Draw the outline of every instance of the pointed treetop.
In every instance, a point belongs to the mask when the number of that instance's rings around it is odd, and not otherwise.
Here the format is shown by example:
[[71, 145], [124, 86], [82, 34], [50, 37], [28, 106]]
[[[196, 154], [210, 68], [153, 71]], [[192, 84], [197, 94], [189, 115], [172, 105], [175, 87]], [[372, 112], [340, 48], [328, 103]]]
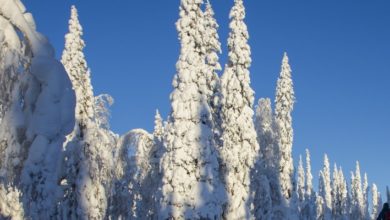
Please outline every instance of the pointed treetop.
[[155, 119], [154, 124], [154, 130], [153, 134], [157, 139], [161, 141], [162, 139], [162, 138], [164, 131], [163, 121], [158, 109], [156, 109]]
[[313, 191], [313, 187], [312, 183], [313, 177], [311, 171], [311, 165], [310, 152], [307, 148], [306, 150], [306, 194], [309, 196], [311, 196]]
[[245, 7], [243, 3], [243, 0], [234, 0], [234, 5], [230, 13], [230, 18], [241, 20], [244, 20], [245, 18]]
[[288, 52], [284, 52], [283, 59], [283, 63], [284, 63], [288, 64], [289, 60], [287, 53]]

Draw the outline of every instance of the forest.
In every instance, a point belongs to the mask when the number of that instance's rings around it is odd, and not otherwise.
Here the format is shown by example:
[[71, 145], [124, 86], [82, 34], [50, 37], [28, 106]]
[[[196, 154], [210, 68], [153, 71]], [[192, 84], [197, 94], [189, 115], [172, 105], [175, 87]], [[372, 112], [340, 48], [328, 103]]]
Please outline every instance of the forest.
[[[219, 60], [221, 49], [217, 23], [211, 3], [203, 0], [180, 0], [179, 18], [176, 24], [180, 47], [170, 98], [171, 111], [165, 120], [156, 109], [154, 131], [150, 133], [142, 129], [134, 129], [123, 135], [118, 135], [110, 129], [110, 107], [115, 101], [109, 94], [94, 94], [91, 82], [91, 75], [84, 52], [83, 29], [78, 18], [78, 11], [74, 5], [70, 10], [69, 31], [66, 35], [61, 60], [55, 58], [54, 48], [43, 34], [37, 32], [34, 19], [20, 0], [0, 0], [0, 219], [233, 219], [300, 219], [304, 220], [319, 219], [329, 220], [376, 219], [382, 207], [382, 203], [390, 200], [390, 190], [382, 197], [376, 184], [368, 182], [367, 173], [361, 174], [359, 162], [356, 162], [356, 170], [347, 177], [338, 163], [331, 168], [328, 156], [324, 154], [323, 167], [319, 174], [312, 175], [310, 151], [298, 158], [298, 166], [294, 166], [292, 153], [294, 136], [292, 113], [295, 102], [295, 96], [290, 61], [287, 53], [281, 54], [281, 69], [276, 84], [274, 102], [269, 98], [261, 98], [255, 102], [254, 92], [250, 84], [251, 49], [248, 43], [249, 35], [245, 19], [246, 12], [243, 0], [235, 0], [229, 16], [228, 61], [222, 65]], [[318, 186], [314, 186], [313, 179], [318, 176]]]

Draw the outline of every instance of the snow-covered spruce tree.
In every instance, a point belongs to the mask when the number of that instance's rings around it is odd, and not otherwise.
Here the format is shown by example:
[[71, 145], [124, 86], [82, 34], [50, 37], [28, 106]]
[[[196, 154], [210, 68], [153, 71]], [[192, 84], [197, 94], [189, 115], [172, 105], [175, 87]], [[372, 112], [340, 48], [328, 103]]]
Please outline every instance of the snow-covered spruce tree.
[[316, 196], [313, 188], [313, 184], [312, 182], [313, 178], [311, 168], [311, 161], [310, 152], [307, 148], [306, 151], [306, 162], [305, 183], [305, 200], [303, 210], [301, 210], [302, 215], [304, 220], [305, 219], [306, 219], [310, 220], [315, 219], [316, 207], [315, 208]]
[[363, 196], [363, 208], [364, 214], [363, 214], [365, 219], [369, 219], [370, 218], [369, 211], [369, 196], [368, 198], [369, 192], [370, 189], [369, 189], [367, 173], [364, 173], [363, 186], [362, 184]]
[[333, 175], [332, 196], [332, 218], [337, 220], [341, 220], [346, 219], [347, 213], [348, 215], [347, 204], [347, 199], [348, 193], [347, 188], [347, 184], [344, 178], [344, 176], [341, 168], [339, 169], [335, 163]]
[[313, 193], [314, 195], [313, 184], [312, 182], [313, 178], [311, 168], [311, 159], [310, 152], [307, 148], [306, 150], [306, 184], [306, 192], [307, 198], [312, 197]]
[[304, 211], [305, 197], [305, 176], [302, 158], [302, 157], [300, 154], [299, 160], [297, 174], [298, 174], [297, 179], [297, 189], [298, 201], [298, 205], [297, 203], [300, 219], [304, 219], [305, 215]]
[[0, 219], [22, 220], [24, 216], [23, 204], [21, 202], [21, 192], [13, 187], [10, 186], [6, 187], [2, 184], [0, 184]]
[[338, 171], [339, 178], [338, 176], [339, 184], [339, 194], [340, 198], [339, 198], [341, 209], [340, 207], [341, 215], [343, 220], [347, 219], [350, 208], [349, 207], [349, 198], [348, 187], [346, 179], [345, 179], [343, 171], [341, 167], [340, 167]]
[[321, 177], [323, 180], [323, 184], [321, 188], [319, 188], [319, 192], [322, 197], [323, 199], [324, 197], [324, 219], [327, 220], [332, 218], [332, 190], [331, 183], [330, 166], [328, 157], [325, 153], [324, 158], [324, 165], [320, 175], [322, 175]]
[[351, 209], [350, 218], [353, 219], [364, 219], [364, 206], [363, 208], [364, 201], [362, 187], [361, 179], [360, 168], [359, 162], [356, 162], [356, 169], [355, 174], [351, 172], [351, 205]]
[[234, 5], [230, 12], [230, 31], [228, 40], [229, 58], [224, 73], [221, 78], [221, 84], [222, 96], [221, 105], [222, 133], [221, 137], [222, 143], [220, 147], [220, 154], [223, 162], [222, 167], [222, 172], [225, 177], [224, 182], [228, 197], [227, 204], [224, 205], [224, 218], [229, 219], [237, 219], [250, 218], [251, 214], [252, 199], [250, 193], [250, 172], [255, 163], [259, 149], [256, 132], [254, 126], [253, 117], [254, 113], [252, 109], [254, 100], [254, 93], [250, 85], [249, 68], [251, 64], [250, 49], [248, 42], [249, 35], [244, 21], [245, 17], [245, 9], [243, 4], [243, 0], [235, 0]]
[[62, 55], [62, 61], [72, 82], [73, 88], [76, 94], [76, 106], [75, 111], [76, 123], [73, 131], [68, 137], [68, 141], [65, 145], [65, 152], [62, 182], [65, 194], [62, 204], [60, 206], [62, 218], [95, 219], [101, 219], [105, 217], [108, 206], [108, 202], [113, 174], [114, 163], [113, 156], [113, 149], [115, 142], [113, 135], [106, 129], [101, 127], [101, 118], [96, 115], [95, 97], [94, 96], [90, 78], [90, 73], [83, 52], [85, 44], [82, 38], [82, 28], [79, 22], [77, 10], [73, 5], [71, 11], [71, 17], [69, 21], [69, 32], [65, 37], [65, 48]]
[[176, 24], [181, 45], [181, 52], [177, 66], [177, 73], [174, 78], [173, 83], [174, 90], [170, 96], [172, 108], [166, 128], [166, 139], [164, 144], [166, 151], [162, 159], [162, 183], [159, 201], [159, 218], [164, 219], [168, 218], [181, 219], [219, 218], [222, 214], [221, 204], [224, 199], [224, 194], [219, 175], [219, 165], [216, 147], [214, 139], [214, 128], [211, 108], [209, 102], [210, 95], [213, 91], [208, 83], [212, 81], [209, 77], [214, 75], [204, 73], [206, 62], [204, 39], [205, 28], [202, 24], [203, 16], [201, 9], [202, 0], [181, 0], [180, 9], [180, 18]]
[[156, 110], [154, 125], [153, 138], [154, 136], [155, 142], [162, 142], [164, 133], [164, 129], [163, 120], [159, 112], [159, 110]]
[[58, 171], [62, 145], [66, 135], [70, 132], [74, 123], [74, 117], [71, 110], [74, 106], [74, 94], [71, 90], [71, 84], [61, 63], [54, 58], [54, 50], [46, 38], [35, 30], [36, 25], [32, 16], [19, 0], [2, 0], [0, 6], [0, 82], [1, 92], [0, 99], [1, 111], [0, 134], [1, 141], [0, 152], [1, 179], [15, 186], [15, 193], [17, 188], [21, 193], [25, 217], [29, 219], [49, 219], [54, 217], [56, 204], [60, 193], [57, 186]]
[[293, 82], [291, 76], [291, 70], [287, 53], [285, 53], [283, 58], [281, 70], [277, 83], [275, 103], [275, 117], [277, 136], [278, 134], [277, 143], [279, 155], [279, 177], [281, 186], [282, 194], [286, 200], [291, 199], [292, 193], [293, 185], [292, 185], [294, 169], [293, 164], [292, 152], [293, 136], [292, 119], [291, 114], [295, 100], [293, 86]]
[[377, 188], [376, 184], [373, 184], [371, 190], [372, 196], [372, 200], [371, 205], [372, 203], [371, 215], [371, 219], [376, 220], [381, 210], [381, 205], [379, 199], [380, 201], [380, 195]]

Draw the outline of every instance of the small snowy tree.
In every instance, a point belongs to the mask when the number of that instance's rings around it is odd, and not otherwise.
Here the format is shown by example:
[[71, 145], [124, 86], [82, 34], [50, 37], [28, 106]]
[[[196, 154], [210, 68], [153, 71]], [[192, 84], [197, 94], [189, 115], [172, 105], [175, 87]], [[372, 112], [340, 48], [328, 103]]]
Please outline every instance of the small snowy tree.
[[153, 133], [154, 139], [158, 140], [156, 141], [162, 142], [163, 137], [164, 133], [164, 129], [163, 120], [158, 110], [156, 110], [154, 125], [154, 129]]
[[320, 189], [320, 194], [324, 199], [324, 206], [325, 204], [324, 211], [324, 216], [325, 220], [331, 219], [332, 215], [332, 190], [331, 183], [330, 166], [328, 157], [325, 153], [324, 158], [324, 164], [323, 169], [321, 173], [323, 180], [323, 188]]
[[352, 179], [351, 188], [351, 219], [363, 219], [364, 217], [364, 210], [363, 206], [364, 202], [362, 187], [360, 169], [359, 162], [356, 162], [356, 169], [355, 173], [351, 173], [351, 181]]
[[222, 132], [222, 145], [220, 148], [220, 154], [223, 162], [222, 167], [222, 172], [225, 177], [225, 186], [228, 197], [228, 201], [224, 208], [224, 218], [229, 219], [239, 219], [246, 218], [251, 215], [251, 208], [252, 204], [250, 192], [250, 171], [253, 167], [257, 158], [259, 147], [253, 120], [254, 113], [252, 109], [254, 100], [254, 93], [250, 85], [249, 68], [251, 64], [250, 49], [248, 42], [249, 35], [244, 21], [245, 17], [245, 9], [242, 0], [235, 0], [234, 5], [230, 12], [230, 31], [228, 40], [229, 58], [224, 73], [221, 78], [222, 98], [221, 106]]
[[109, 107], [113, 105], [114, 101], [113, 97], [107, 94], [102, 94], [95, 97], [95, 104], [94, 102], [95, 109], [94, 109], [96, 120], [97, 125], [102, 129], [108, 130], [110, 129], [110, 125], [109, 121], [111, 112], [110, 111]]
[[364, 213], [363, 214], [365, 219], [369, 219], [369, 196], [368, 198], [369, 192], [370, 189], [369, 189], [367, 173], [365, 173], [364, 176], [362, 188], [363, 192], [363, 209]]
[[304, 201], [305, 197], [305, 175], [303, 165], [302, 157], [301, 154], [299, 158], [298, 171], [297, 189], [299, 201], [302, 203]]
[[300, 219], [303, 219], [305, 216], [304, 210], [305, 208], [305, 197], [306, 199], [305, 192], [305, 174], [303, 164], [302, 157], [300, 154], [299, 159], [298, 167], [297, 174], [298, 172], [297, 181], [297, 187], [298, 205], [297, 203]]
[[280, 182], [283, 196], [287, 199], [291, 198], [292, 194], [292, 183], [294, 170], [293, 163], [292, 152], [293, 136], [292, 119], [291, 114], [295, 100], [293, 87], [293, 83], [291, 77], [291, 70], [287, 53], [285, 53], [283, 59], [282, 63], [281, 72], [277, 82], [276, 94], [275, 103], [275, 118], [278, 138], [277, 139], [277, 143], [279, 154], [279, 158]]
[[311, 162], [310, 153], [308, 149], [306, 149], [306, 163], [305, 184], [305, 199], [304, 206], [302, 211], [302, 215], [301, 215], [303, 219], [315, 219], [316, 208], [315, 206], [316, 200], [316, 196], [313, 187], [313, 182], [312, 184], [313, 177], [311, 171]]
[[324, 158], [324, 163], [323, 168], [320, 172], [319, 191], [318, 190], [319, 195], [323, 198], [323, 202], [324, 206], [322, 210], [323, 210], [323, 218], [327, 220], [327, 219], [331, 219], [332, 215], [332, 190], [331, 185], [330, 170], [329, 161], [327, 156], [325, 153]]
[[176, 24], [181, 45], [181, 52], [177, 66], [177, 73], [174, 78], [173, 83], [174, 90], [171, 94], [171, 104], [172, 108], [165, 131], [166, 135], [164, 145], [166, 152], [162, 159], [162, 184], [159, 199], [159, 218], [163, 219], [170, 218], [179, 219], [220, 218], [222, 211], [221, 205], [224, 193], [219, 174], [219, 162], [214, 137], [215, 126], [214, 128], [212, 109], [210, 105], [210, 98], [213, 94], [212, 83], [214, 74], [206, 71], [206, 52], [208, 48], [205, 44], [205, 39], [204, 15], [201, 9], [202, 0], [181, 0], [180, 9], [180, 18]]
[[348, 197], [347, 185], [341, 168], [339, 169], [335, 163], [333, 175], [332, 196], [332, 213], [333, 217], [332, 218], [337, 220], [339, 219], [341, 220], [346, 219], [346, 215], [348, 214], [347, 203], [347, 195]]
[[339, 193], [340, 199], [339, 199], [341, 207], [341, 215], [343, 216], [342, 219], [347, 219], [348, 214], [350, 209], [349, 206], [349, 196], [347, 182], [344, 176], [342, 168], [340, 167], [338, 171], [339, 178], [338, 176], [338, 178], [340, 186], [339, 187]]
[[373, 184], [371, 189], [372, 195], [372, 200], [371, 205], [372, 203], [371, 219], [375, 220], [378, 216], [380, 212], [381, 208], [380, 197], [380, 193], [379, 195], [378, 189], [376, 185], [377, 184]]
[[311, 197], [314, 193], [312, 181], [313, 178], [311, 170], [311, 159], [310, 152], [307, 148], [306, 151], [306, 193], [307, 197]]

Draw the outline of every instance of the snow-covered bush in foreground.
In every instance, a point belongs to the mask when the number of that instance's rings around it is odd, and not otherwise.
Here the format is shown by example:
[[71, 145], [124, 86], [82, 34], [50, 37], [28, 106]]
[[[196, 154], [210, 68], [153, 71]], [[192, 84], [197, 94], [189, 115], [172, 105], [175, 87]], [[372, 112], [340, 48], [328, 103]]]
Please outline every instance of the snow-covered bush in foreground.
[[1, 72], [0, 85], [2, 89], [1, 102], [1, 122], [0, 126], [1, 144], [1, 168], [0, 175], [6, 182], [10, 182], [22, 191], [22, 199], [25, 215], [35, 219], [48, 219], [54, 215], [57, 201], [60, 194], [57, 186], [62, 146], [66, 136], [72, 129], [74, 122], [74, 96], [69, 79], [61, 63], [54, 58], [54, 50], [45, 38], [35, 30], [35, 24], [31, 15], [19, 0], [0, 0], [0, 29], [1, 55], [0, 66]]

